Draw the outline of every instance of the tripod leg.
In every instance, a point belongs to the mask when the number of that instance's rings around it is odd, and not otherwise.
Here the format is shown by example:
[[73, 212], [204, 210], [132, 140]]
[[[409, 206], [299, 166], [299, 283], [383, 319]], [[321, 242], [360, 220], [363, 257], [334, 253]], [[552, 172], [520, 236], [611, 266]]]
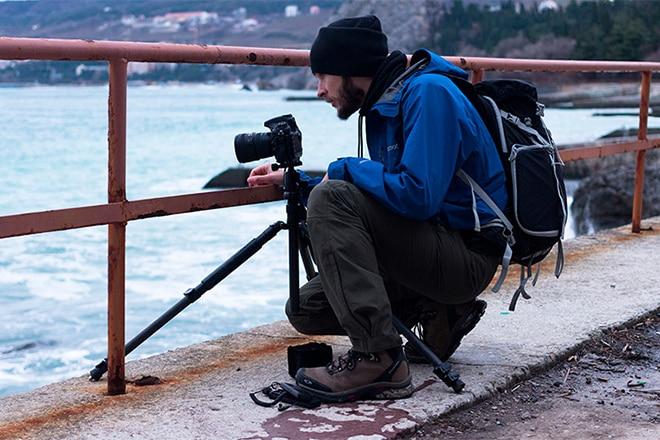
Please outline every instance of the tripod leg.
[[288, 236], [289, 252], [289, 300], [293, 311], [296, 312], [299, 310], [299, 254], [299, 234], [297, 230], [297, 225], [295, 222], [291, 222], [289, 226]]
[[433, 371], [446, 385], [453, 389], [455, 393], [460, 393], [463, 389], [465, 385], [460, 379], [459, 374], [451, 370], [451, 365], [439, 359], [431, 349], [420, 339], [404, 324], [395, 316], [392, 316], [393, 322], [396, 329], [400, 333], [423, 355], [427, 358], [434, 367]]
[[[206, 292], [214, 287], [258, 251], [262, 246], [273, 238], [280, 231], [287, 228], [286, 224], [280, 221], [271, 225], [263, 232], [234, 254], [205, 278], [195, 287], [185, 292], [183, 298], [154, 321], [126, 344], [125, 349], [125, 355], [129, 354], [187, 307], [198, 299]], [[104, 359], [90, 371], [90, 381], [98, 381], [107, 370], [107, 359]]]
[[318, 275], [314, 265], [314, 257], [311, 249], [311, 245], [308, 233], [306, 229], [306, 225], [302, 225], [300, 229], [299, 239], [300, 247], [300, 253], [303, 263], [305, 269], [306, 275], [308, 281]]

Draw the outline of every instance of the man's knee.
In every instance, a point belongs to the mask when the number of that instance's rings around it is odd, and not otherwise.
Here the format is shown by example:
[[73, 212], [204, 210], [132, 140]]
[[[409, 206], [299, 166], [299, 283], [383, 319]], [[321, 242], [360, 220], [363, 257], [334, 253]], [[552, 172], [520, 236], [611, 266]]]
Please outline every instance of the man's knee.
[[320, 216], [323, 217], [332, 212], [331, 208], [335, 208], [341, 204], [345, 204], [347, 200], [354, 197], [359, 190], [355, 186], [348, 182], [341, 180], [329, 180], [316, 186], [311, 192], [308, 201], [308, 217]]
[[285, 312], [290, 323], [299, 333], [310, 335], [316, 334], [312, 325], [311, 326], [311, 321], [310, 316], [300, 312], [296, 313], [293, 312], [291, 306], [290, 301], [287, 300], [285, 307]]

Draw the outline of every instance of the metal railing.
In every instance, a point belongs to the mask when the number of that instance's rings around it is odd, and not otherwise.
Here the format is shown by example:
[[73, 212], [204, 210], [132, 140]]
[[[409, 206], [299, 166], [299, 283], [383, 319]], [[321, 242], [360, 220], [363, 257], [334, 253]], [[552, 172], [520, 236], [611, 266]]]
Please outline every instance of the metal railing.
[[[125, 394], [124, 312], [125, 286], [125, 235], [127, 222], [139, 219], [278, 200], [282, 198], [281, 190], [274, 187], [213, 191], [130, 201], [126, 199], [126, 118], [127, 66], [129, 62], [194, 63], [219, 64], [246, 64], [280, 66], [308, 66], [308, 51], [280, 49], [150, 43], [14, 38], [0, 37], [0, 60], [18, 60], [107, 61], [109, 65], [108, 136], [108, 204], [0, 216], [0, 239], [4, 238], [108, 224], [108, 395]], [[632, 232], [640, 232], [644, 175], [644, 158], [647, 150], [660, 147], [660, 138], [648, 139], [647, 134], [650, 89], [652, 72], [660, 71], [660, 63], [547, 60], [524, 60], [481, 58], [447, 57], [449, 61], [472, 72], [472, 82], [483, 80], [486, 71], [589, 72], [641, 72], [638, 141], [576, 146], [560, 151], [564, 161], [600, 157], [629, 152], [637, 152], [632, 219]]]

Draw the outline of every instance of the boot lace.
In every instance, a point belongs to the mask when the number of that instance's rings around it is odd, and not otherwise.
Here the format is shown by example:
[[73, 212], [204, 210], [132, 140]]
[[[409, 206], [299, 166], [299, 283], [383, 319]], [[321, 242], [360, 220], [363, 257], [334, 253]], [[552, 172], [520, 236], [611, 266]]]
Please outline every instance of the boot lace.
[[328, 364], [326, 367], [328, 374], [332, 375], [340, 372], [346, 370], [352, 371], [358, 363], [364, 359], [371, 361], [378, 362], [379, 360], [378, 356], [372, 353], [363, 353], [351, 349], [346, 353], [339, 356]]

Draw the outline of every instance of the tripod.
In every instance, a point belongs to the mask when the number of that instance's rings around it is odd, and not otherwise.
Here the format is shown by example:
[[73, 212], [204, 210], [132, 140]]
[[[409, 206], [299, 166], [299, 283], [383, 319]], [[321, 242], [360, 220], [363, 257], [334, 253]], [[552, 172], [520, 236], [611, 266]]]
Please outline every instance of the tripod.
[[[284, 196], [286, 200], [287, 222], [279, 221], [269, 226], [258, 236], [249, 242], [213, 271], [196, 286], [186, 291], [183, 298], [145, 328], [125, 345], [125, 355], [129, 354], [187, 307], [196, 301], [205, 293], [214, 287], [245, 262], [281, 231], [288, 229], [289, 282], [289, 300], [293, 312], [299, 311], [299, 261], [298, 254], [300, 254], [308, 280], [317, 275], [312, 258], [309, 235], [306, 226], [306, 210], [302, 202], [300, 176], [291, 163], [284, 167]], [[397, 318], [393, 316], [394, 325], [418, 351], [424, 355], [434, 367], [434, 373], [448, 386], [459, 394], [464, 386], [457, 373], [452, 371], [450, 365], [442, 361], [411, 331]], [[98, 381], [108, 369], [107, 358], [98, 364], [90, 372], [90, 381]], [[279, 164], [274, 167], [280, 168]]]

